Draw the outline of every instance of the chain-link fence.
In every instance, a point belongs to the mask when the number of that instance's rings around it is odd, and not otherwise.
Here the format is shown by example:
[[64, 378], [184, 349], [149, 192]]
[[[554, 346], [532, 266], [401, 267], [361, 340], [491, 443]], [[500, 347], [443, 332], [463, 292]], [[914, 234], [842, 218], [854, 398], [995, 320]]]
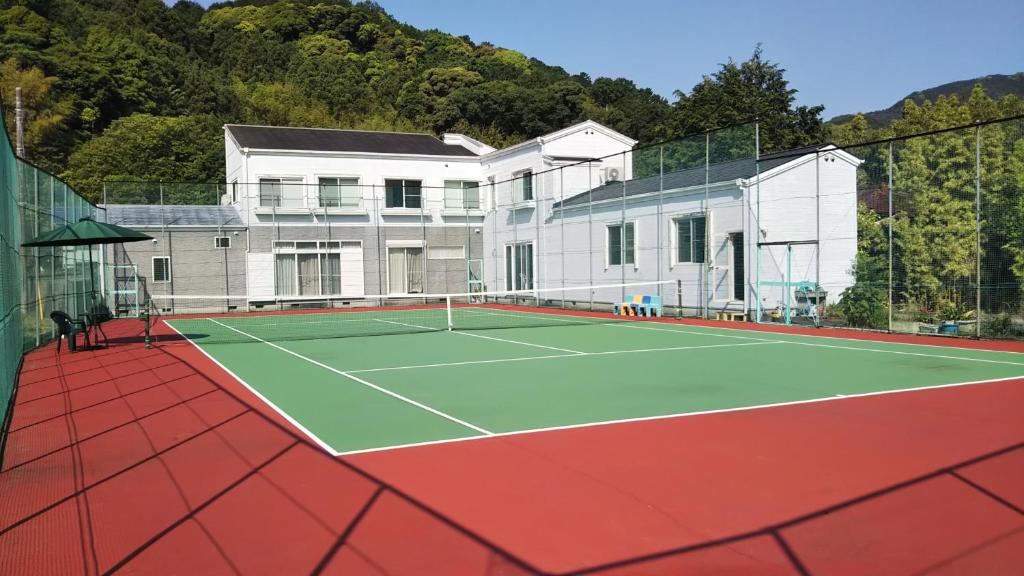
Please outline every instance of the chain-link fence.
[[97, 209], [63, 182], [52, 175], [23, 160], [16, 157], [4, 130], [3, 141], [0, 145], [0, 193], [3, 205], [0, 215], [0, 347], [0, 408], [3, 414], [8, 414], [21, 354], [56, 337], [55, 325], [49, 318], [51, 311], [62, 310], [75, 318], [90, 309], [100, 292], [98, 268], [89, 266], [87, 247], [51, 248], [22, 248], [21, 243], [54, 228], [75, 221], [82, 217], [95, 217]]
[[747, 124], [602, 157], [544, 154], [542, 165], [513, 156], [490, 159], [487, 175], [457, 179], [408, 177], [371, 185], [355, 177], [281, 177], [226, 184], [108, 182], [104, 198], [113, 204], [153, 203], [161, 207], [144, 221], [113, 221], [131, 226], [145, 224], [161, 236], [157, 244], [125, 248], [139, 252], [114, 263], [151, 269], [156, 258], [175, 273], [165, 282], [153, 282], [153, 269], [138, 274], [149, 295], [212, 295], [271, 301], [328, 298], [359, 306], [374, 295], [573, 289], [557, 306], [599, 309], [630, 294], [597, 289], [582, 298], [578, 287], [673, 280], [658, 287], [658, 296], [687, 315], [711, 318], [1002, 338], [1024, 336], [1021, 306], [1024, 161], [1021, 117], [848, 147], [821, 145], [771, 154], [760, 154], [758, 124]]

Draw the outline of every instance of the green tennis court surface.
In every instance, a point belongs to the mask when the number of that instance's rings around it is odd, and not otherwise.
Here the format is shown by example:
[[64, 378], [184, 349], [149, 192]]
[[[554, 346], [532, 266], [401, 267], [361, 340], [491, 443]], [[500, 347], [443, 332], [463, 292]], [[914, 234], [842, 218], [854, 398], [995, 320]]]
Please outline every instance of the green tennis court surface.
[[448, 317], [445, 308], [237, 316], [226, 315], [168, 320], [170, 324], [330, 451], [344, 453], [554, 428], [820, 400], [925, 387], [972, 383], [1024, 376], [1024, 354], [691, 326], [675, 323], [579, 316], [531, 309], [526, 311], [483, 307], [454, 308], [456, 330], [447, 331]]

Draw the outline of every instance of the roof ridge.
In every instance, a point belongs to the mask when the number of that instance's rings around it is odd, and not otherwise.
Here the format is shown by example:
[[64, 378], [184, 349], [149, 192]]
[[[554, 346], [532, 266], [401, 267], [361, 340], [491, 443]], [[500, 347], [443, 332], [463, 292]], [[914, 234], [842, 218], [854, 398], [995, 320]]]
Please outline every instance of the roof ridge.
[[305, 127], [299, 126], [279, 126], [265, 125], [243, 124], [225, 124], [224, 127], [263, 128], [293, 130], [309, 130], [339, 132], [353, 132], [373, 134], [393, 134], [423, 136], [430, 137], [443, 143], [442, 139], [431, 133], [421, 132], [388, 131], [380, 130], [368, 130], [348, 128]]

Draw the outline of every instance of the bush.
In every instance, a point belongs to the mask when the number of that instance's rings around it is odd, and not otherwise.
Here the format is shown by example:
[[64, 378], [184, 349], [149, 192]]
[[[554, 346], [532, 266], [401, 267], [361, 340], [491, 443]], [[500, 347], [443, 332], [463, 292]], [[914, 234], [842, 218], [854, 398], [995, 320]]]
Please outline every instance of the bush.
[[850, 326], [868, 328], [885, 328], [888, 321], [887, 291], [864, 283], [858, 283], [844, 290], [836, 307]]

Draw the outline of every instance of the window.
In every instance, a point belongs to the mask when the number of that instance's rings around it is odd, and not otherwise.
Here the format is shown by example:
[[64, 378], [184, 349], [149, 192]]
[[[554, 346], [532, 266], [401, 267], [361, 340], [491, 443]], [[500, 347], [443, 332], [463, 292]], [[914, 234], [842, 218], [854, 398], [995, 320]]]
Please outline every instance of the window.
[[282, 296], [337, 295], [341, 293], [341, 243], [336, 241], [276, 241], [274, 243], [275, 295]]
[[389, 294], [406, 294], [423, 293], [423, 277], [424, 263], [422, 247], [388, 247], [388, 276]]
[[437, 259], [465, 259], [465, 246], [461, 245], [452, 245], [450, 246], [432, 246], [428, 247], [428, 259], [436, 260]]
[[385, 182], [386, 204], [386, 208], [421, 208], [421, 180], [409, 180], [387, 179]]
[[608, 234], [608, 250], [607, 263], [611, 266], [626, 264], [635, 264], [635, 224], [631, 222], [628, 223], [607, 226]]
[[526, 170], [514, 176], [515, 180], [515, 184], [514, 188], [516, 195], [515, 201], [531, 201], [534, 199], [533, 190], [533, 175], [532, 170]]
[[677, 230], [676, 263], [705, 263], [706, 216], [697, 216], [675, 220]]
[[153, 283], [165, 283], [170, 282], [171, 278], [170, 257], [164, 256], [161, 256], [152, 258], [153, 266]]
[[445, 181], [445, 208], [456, 209], [478, 209], [480, 205], [479, 183], [474, 181]]
[[235, 203], [237, 202], [237, 195], [238, 183], [236, 179], [231, 182], [231, 192], [232, 202]]
[[228, 236], [217, 236], [214, 238], [215, 242], [215, 248], [222, 248], [226, 249], [231, 247], [231, 238]]
[[263, 207], [286, 208], [304, 208], [302, 178], [260, 178], [259, 183], [259, 205]]
[[359, 207], [361, 203], [361, 196], [357, 178], [319, 177], [319, 207], [345, 207], [350, 208]]
[[533, 246], [531, 242], [506, 245], [505, 256], [506, 290], [533, 290]]

